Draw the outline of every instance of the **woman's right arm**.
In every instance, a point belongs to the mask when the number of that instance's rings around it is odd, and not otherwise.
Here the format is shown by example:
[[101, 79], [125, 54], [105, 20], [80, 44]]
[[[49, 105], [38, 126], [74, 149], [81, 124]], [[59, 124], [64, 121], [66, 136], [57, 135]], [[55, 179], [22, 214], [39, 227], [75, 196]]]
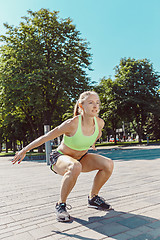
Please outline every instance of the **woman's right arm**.
[[38, 147], [46, 142], [51, 140], [65, 133], [69, 132], [72, 127], [73, 123], [73, 121], [71, 120], [67, 120], [57, 127], [50, 131], [46, 134], [42, 136], [41, 136], [29, 144], [16, 154], [12, 162], [14, 165], [17, 161], [19, 163], [23, 160], [26, 155], [27, 152], [33, 149]]

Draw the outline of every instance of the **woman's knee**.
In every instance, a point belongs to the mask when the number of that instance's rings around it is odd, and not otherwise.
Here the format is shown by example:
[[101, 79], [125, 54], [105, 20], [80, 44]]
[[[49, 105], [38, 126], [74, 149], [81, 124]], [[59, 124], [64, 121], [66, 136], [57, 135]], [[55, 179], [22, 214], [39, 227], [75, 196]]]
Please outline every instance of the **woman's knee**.
[[75, 162], [71, 162], [68, 167], [68, 171], [74, 176], [78, 176], [81, 172], [82, 170], [82, 166], [80, 162], [76, 161]]
[[105, 162], [105, 167], [104, 167], [106, 171], [110, 173], [111, 174], [112, 174], [114, 167], [114, 163], [112, 159], [108, 158], [107, 158]]

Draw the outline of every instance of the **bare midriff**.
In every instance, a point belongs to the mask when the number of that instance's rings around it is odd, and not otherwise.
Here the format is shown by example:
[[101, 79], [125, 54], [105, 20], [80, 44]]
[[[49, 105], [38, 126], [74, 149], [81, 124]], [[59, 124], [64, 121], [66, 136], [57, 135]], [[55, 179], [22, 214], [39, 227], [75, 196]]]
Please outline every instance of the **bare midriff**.
[[74, 150], [66, 146], [63, 141], [62, 141], [60, 145], [57, 149], [57, 150], [61, 152], [65, 155], [67, 155], [75, 159], [79, 159], [89, 150], [77, 151], [79, 150]]

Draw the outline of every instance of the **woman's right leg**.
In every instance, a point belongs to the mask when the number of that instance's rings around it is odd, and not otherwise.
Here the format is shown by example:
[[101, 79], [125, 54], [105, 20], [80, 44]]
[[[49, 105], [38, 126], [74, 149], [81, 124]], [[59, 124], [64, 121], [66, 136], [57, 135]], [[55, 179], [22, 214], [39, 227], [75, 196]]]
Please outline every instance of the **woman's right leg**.
[[69, 156], [65, 155], [60, 155], [56, 163], [53, 167], [54, 171], [59, 174], [63, 176], [61, 186], [60, 196], [59, 203], [65, 203], [69, 194], [73, 188], [82, 169], [81, 163]]

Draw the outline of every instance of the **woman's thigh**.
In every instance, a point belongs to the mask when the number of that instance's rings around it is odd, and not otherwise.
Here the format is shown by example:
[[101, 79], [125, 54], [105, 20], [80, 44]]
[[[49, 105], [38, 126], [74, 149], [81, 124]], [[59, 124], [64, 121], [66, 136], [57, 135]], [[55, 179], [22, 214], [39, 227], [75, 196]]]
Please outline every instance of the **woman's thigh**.
[[82, 166], [82, 172], [88, 172], [96, 170], [102, 170], [106, 168], [107, 168], [112, 171], [113, 169], [113, 161], [109, 158], [105, 157], [101, 155], [91, 153], [87, 153], [89, 154], [86, 154], [80, 162]]
[[79, 162], [75, 159], [67, 155], [62, 155], [60, 156], [59, 156], [57, 161], [55, 165], [53, 165], [53, 168], [55, 172], [61, 175], [64, 175], [67, 171], [68, 169], [74, 165], [75, 165], [80, 168], [81, 168], [81, 163]]

